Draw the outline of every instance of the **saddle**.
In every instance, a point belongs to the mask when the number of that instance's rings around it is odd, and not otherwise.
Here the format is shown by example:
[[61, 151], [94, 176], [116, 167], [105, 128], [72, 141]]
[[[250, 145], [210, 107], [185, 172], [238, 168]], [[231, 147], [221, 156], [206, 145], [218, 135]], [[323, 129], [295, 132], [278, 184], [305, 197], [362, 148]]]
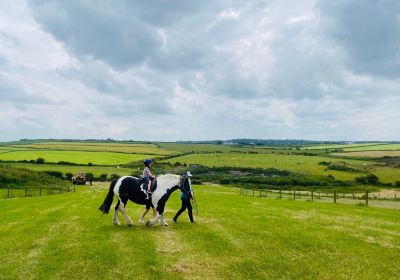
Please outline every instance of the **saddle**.
[[[151, 192], [154, 192], [157, 188], [157, 179], [154, 179], [150, 182], [152, 182], [150, 189]], [[145, 186], [145, 182], [142, 176], [140, 178], [140, 182], [142, 183], [142, 187], [147, 193], [147, 186]]]

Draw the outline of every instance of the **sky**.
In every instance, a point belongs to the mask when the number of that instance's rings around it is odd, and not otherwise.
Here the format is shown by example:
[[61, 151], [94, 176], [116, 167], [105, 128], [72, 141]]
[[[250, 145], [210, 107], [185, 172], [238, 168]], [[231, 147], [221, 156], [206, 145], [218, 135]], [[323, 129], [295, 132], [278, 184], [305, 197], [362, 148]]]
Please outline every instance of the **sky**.
[[115, 139], [159, 141], [225, 139], [240, 138], [330, 140], [400, 140], [400, 0], [273, 0], [231, 1], [227, 0], [199, 1], [174, 0], [135, 1], [81, 0], [59, 1], [35, 0], [2, 0], [0, 4], [0, 142], [25, 138]]

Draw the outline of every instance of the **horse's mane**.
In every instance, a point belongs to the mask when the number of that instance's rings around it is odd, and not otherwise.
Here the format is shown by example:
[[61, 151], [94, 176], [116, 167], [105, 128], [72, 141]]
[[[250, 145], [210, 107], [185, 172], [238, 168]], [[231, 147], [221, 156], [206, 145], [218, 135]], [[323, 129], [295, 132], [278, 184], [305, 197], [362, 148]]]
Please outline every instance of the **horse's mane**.
[[170, 177], [174, 177], [178, 179], [179, 179], [180, 176], [175, 174], [167, 173], [168, 174], [163, 174], [156, 177], [161, 178]]

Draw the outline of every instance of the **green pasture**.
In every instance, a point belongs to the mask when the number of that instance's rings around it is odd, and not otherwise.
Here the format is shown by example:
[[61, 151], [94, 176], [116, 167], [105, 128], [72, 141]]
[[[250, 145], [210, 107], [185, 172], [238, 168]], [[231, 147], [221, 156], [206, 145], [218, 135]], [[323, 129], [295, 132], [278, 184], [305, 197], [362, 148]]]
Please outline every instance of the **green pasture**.
[[40, 149], [55, 150], [85, 151], [108, 152], [133, 153], [145, 154], [158, 155], [166, 155], [177, 154], [177, 152], [164, 149], [160, 148], [153, 144], [128, 144], [106, 143], [77, 142], [42, 142], [25, 145], [13, 145], [9, 147], [18, 148]]
[[269, 154], [190, 154], [165, 160], [166, 162], [175, 163], [177, 162], [189, 164], [198, 164], [211, 167], [238, 167], [261, 168], [273, 168], [309, 174], [326, 175], [332, 174], [336, 178], [346, 180], [351, 179], [360, 175], [360, 173], [353, 173], [331, 170], [325, 171], [326, 167], [318, 164], [320, 162], [346, 162], [350, 167], [354, 167], [364, 169], [373, 164], [372, 162], [366, 161], [315, 156]]
[[373, 145], [362, 147], [349, 147], [344, 149], [344, 151], [352, 152], [353, 151], [385, 151], [396, 150], [400, 150], [400, 144], [383, 144], [379, 145]]
[[109, 177], [112, 174], [116, 174], [120, 176], [125, 176], [131, 174], [133, 170], [128, 168], [123, 168], [119, 167], [119, 168], [112, 166], [79, 166], [67, 165], [45, 164], [40, 164], [18, 163], [7, 163], [4, 165], [20, 168], [25, 168], [30, 170], [41, 171], [56, 171], [61, 172], [65, 175], [67, 173], [77, 174], [78, 172], [93, 173], [95, 177], [97, 177], [102, 174], [108, 174]]
[[365, 148], [373, 147], [377, 147], [382, 145], [386, 145], [385, 143], [381, 143], [377, 142], [379, 143], [368, 143], [348, 144], [343, 144], [323, 145], [311, 145], [302, 147], [301, 149], [305, 150], [309, 150], [328, 149], [345, 149], [343, 150], [352, 149], [356, 149], [365, 150]]
[[331, 154], [334, 156], [347, 157], [364, 157], [375, 158], [379, 158], [387, 156], [394, 157], [400, 157], [400, 150], [367, 150], [363, 151], [358, 151], [339, 153], [335, 153]]
[[[309, 279], [398, 279], [400, 273], [400, 222], [398, 211], [368, 207], [246, 197], [238, 195], [238, 189], [214, 186], [195, 186], [201, 216], [195, 216], [196, 224], [190, 224], [185, 212], [176, 224], [171, 223], [168, 227], [147, 227], [137, 224], [132, 227], [111, 225], [111, 215], [101, 215], [97, 209], [106, 194], [103, 186], [99, 188], [79, 187], [77, 192], [50, 196], [1, 200], [0, 255], [0, 279], [7, 279]], [[165, 208], [168, 223], [180, 205], [179, 194], [175, 192]], [[127, 208], [128, 213], [136, 222], [144, 207], [128, 203]]]
[[178, 151], [184, 153], [213, 153], [217, 152], [226, 153], [237, 152], [246, 153], [250, 152], [265, 153], [271, 153], [271, 151], [275, 151], [280, 148], [273, 147], [261, 146], [254, 146], [256, 147], [248, 146], [244, 146], [242, 147], [226, 145], [206, 144], [200, 144], [178, 143], [170, 143], [164, 142], [166, 143], [157, 143], [158, 146], [164, 149], [175, 151]]
[[48, 162], [57, 162], [62, 161], [75, 163], [80, 164], [87, 164], [89, 163], [101, 165], [115, 165], [127, 163], [134, 161], [142, 160], [149, 157], [153, 157], [151, 155], [143, 154], [126, 154], [122, 153], [102, 152], [69, 151], [40, 150], [30, 150], [28, 151], [17, 151], [5, 153], [0, 154], [0, 160], [7, 161], [35, 160], [40, 157], [45, 159], [47, 163]]

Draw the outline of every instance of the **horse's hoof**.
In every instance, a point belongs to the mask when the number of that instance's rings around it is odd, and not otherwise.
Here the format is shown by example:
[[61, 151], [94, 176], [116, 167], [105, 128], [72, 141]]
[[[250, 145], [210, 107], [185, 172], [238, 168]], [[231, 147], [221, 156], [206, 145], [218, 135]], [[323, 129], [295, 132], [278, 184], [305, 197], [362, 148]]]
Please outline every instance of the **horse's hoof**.
[[163, 226], [168, 226], [168, 223], [164, 223]]
[[140, 225], [141, 224], [145, 224], [144, 220], [139, 220]]
[[148, 220], [146, 223], [146, 226], [150, 226], [150, 222]]
[[134, 225], [130, 223], [126, 225], [129, 227], [132, 227]]

